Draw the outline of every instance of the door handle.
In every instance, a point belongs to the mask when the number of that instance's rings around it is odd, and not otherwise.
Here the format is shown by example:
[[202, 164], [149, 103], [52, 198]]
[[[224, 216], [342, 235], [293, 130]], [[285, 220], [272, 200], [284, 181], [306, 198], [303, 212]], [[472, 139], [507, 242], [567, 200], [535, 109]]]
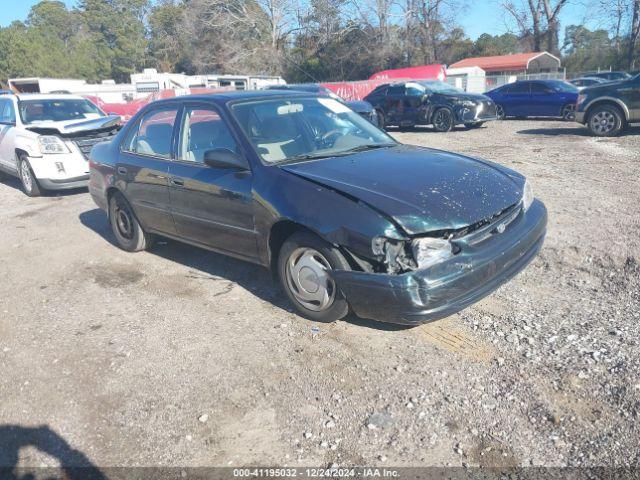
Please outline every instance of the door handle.
[[175, 178], [171, 178], [170, 181], [172, 185], [181, 187], [184, 186], [184, 182], [182, 179], [174, 177]]
[[117, 167], [117, 172], [122, 175], [126, 175], [127, 173], [127, 169], [123, 167]]

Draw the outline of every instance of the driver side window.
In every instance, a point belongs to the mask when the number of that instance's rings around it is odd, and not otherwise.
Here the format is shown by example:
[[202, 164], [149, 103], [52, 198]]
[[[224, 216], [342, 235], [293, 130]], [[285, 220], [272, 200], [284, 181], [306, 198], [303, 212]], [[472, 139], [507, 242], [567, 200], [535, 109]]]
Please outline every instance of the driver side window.
[[178, 151], [178, 160], [195, 162], [200, 163], [204, 163], [204, 156], [207, 151], [217, 149], [226, 149], [238, 154], [237, 144], [225, 121], [221, 118], [217, 111], [211, 108], [195, 107], [187, 107], [184, 111], [180, 141]]

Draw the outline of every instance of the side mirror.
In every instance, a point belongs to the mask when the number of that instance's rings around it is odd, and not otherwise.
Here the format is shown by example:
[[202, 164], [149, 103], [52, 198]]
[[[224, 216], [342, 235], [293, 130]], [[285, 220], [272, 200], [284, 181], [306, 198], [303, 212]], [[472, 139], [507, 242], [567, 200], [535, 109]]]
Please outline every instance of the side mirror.
[[221, 148], [216, 148], [205, 152], [204, 157], [204, 163], [212, 168], [225, 169], [248, 170], [247, 163], [244, 158], [229, 149]]

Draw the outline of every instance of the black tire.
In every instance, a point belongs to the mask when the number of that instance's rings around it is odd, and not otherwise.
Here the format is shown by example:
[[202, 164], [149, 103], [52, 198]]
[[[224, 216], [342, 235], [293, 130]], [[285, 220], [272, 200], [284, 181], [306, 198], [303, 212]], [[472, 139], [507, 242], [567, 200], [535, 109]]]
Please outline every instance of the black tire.
[[466, 123], [464, 124], [465, 128], [470, 129], [476, 129], [481, 127], [484, 123], [485, 122], [479, 122], [477, 123]]
[[575, 109], [576, 105], [574, 104], [567, 104], [562, 108], [561, 112], [561, 116], [564, 121], [571, 122], [575, 121]]
[[[329, 277], [326, 287], [320, 285], [319, 278], [314, 273], [312, 269], [307, 270], [312, 274], [302, 279], [302, 268], [299, 272], [297, 280], [293, 279], [293, 264], [300, 265], [299, 259], [309, 252], [314, 252], [320, 255], [318, 265], [327, 263], [330, 269], [350, 270], [350, 266], [339, 250], [313, 234], [305, 232], [298, 232], [290, 236], [284, 243], [280, 251], [278, 259], [278, 273], [282, 287], [289, 300], [298, 314], [304, 317], [315, 321], [327, 323], [334, 322], [346, 316], [349, 311], [349, 307], [346, 299]], [[306, 304], [299, 298], [308, 292], [298, 290], [303, 287], [302, 282], [308, 281], [312, 279], [308, 285], [318, 287], [313, 293], [324, 287], [331, 299], [330, 303], [325, 306], [320, 304], [316, 305], [310, 301]]]
[[21, 154], [18, 158], [17, 166], [18, 168], [18, 176], [21, 182], [24, 193], [30, 197], [37, 197], [41, 195], [43, 190], [40, 186], [34, 174], [27, 157], [25, 154]]
[[506, 118], [506, 114], [503, 106], [499, 104], [496, 104], [496, 115], [499, 121], [500, 120], [505, 120]]
[[434, 113], [432, 118], [432, 122], [434, 127], [436, 131], [445, 133], [452, 131], [455, 125], [455, 121], [453, 112], [447, 108], [438, 108]]
[[123, 195], [120, 192], [116, 192], [110, 196], [109, 203], [109, 222], [119, 247], [124, 250], [130, 252], [138, 252], [150, 248], [153, 244], [155, 240], [155, 236], [145, 232], [136, 217], [130, 205]]
[[611, 137], [620, 135], [626, 126], [624, 115], [620, 109], [612, 105], [593, 106], [588, 115], [587, 126], [593, 135], [600, 137]]

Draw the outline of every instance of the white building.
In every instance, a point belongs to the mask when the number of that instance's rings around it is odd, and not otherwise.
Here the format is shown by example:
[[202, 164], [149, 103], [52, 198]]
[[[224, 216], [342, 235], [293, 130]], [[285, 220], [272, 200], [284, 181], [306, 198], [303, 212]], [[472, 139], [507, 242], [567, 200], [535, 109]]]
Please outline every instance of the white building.
[[448, 83], [469, 93], [484, 93], [486, 90], [486, 75], [484, 70], [479, 67], [463, 67], [461, 68], [448, 68], [446, 71], [446, 77]]

